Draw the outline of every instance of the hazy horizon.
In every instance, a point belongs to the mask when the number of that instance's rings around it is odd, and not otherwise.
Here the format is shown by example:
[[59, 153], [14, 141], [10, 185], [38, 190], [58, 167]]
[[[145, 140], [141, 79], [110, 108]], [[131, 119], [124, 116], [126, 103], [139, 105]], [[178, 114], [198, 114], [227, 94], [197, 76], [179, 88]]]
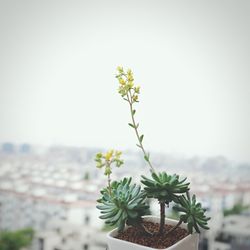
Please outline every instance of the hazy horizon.
[[140, 103], [136, 106], [141, 131], [145, 136], [145, 146], [149, 151], [192, 156], [212, 156], [221, 155], [233, 160], [250, 162], [250, 14], [250, 2], [233, 0], [225, 1], [152, 1], [96, 1], [26, 1], [15, 1], [0, 1], [0, 66], [2, 71], [0, 75], [0, 142], [28, 143], [46, 145], [62, 144], [66, 145], [136, 150], [134, 132], [127, 125], [130, 120], [128, 107], [117, 92], [118, 85], [115, 78], [115, 70], [118, 65], [131, 68], [135, 75], [135, 83], [141, 86]]

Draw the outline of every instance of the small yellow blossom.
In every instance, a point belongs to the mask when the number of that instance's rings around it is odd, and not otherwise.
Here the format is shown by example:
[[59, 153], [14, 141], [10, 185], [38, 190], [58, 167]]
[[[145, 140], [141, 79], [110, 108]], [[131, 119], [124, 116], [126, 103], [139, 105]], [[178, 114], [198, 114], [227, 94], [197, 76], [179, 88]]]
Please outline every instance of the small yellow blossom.
[[111, 150], [107, 152], [105, 156], [105, 159], [108, 161], [112, 158], [113, 154], [113, 152], [115, 151]]
[[125, 85], [126, 82], [125, 81], [123, 78], [119, 78], [119, 82], [121, 85]]

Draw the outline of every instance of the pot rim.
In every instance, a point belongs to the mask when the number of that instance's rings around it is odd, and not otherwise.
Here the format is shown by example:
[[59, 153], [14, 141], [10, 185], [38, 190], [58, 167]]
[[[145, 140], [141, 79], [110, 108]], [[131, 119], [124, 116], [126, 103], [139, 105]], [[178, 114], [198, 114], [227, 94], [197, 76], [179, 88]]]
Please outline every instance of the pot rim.
[[[107, 238], [110, 240], [118, 242], [119, 241], [125, 242], [128, 246], [128, 247], [133, 245], [133, 246], [135, 245], [142, 248], [143, 249], [156, 249], [158, 248], [154, 248], [127, 241], [118, 239], [113, 236], [116, 234], [117, 234], [117, 228], [114, 229], [108, 233], [107, 234]], [[163, 250], [168, 249], [166, 250], [170, 250], [174, 247], [178, 246], [184, 243], [194, 237], [198, 237], [198, 233], [192, 233], [194, 234], [189, 234], [185, 237], [177, 242], [173, 245], [167, 248], [161, 249]], [[147, 216], [143, 216], [143, 219], [146, 221], [151, 221], [152, 218], [155, 222], [155, 220], [159, 220], [161, 219], [157, 216], [153, 216], [149, 215]], [[170, 225], [175, 225], [179, 222], [178, 221], [173, 219], [167, 218], [165, 218], [165, 223], [170, 223]], [[187, 229], [187, 226], [185, 225], [180, 225], [181, 228]], [[125, 226], [125, 229], [129, 227], [130, 226]]]

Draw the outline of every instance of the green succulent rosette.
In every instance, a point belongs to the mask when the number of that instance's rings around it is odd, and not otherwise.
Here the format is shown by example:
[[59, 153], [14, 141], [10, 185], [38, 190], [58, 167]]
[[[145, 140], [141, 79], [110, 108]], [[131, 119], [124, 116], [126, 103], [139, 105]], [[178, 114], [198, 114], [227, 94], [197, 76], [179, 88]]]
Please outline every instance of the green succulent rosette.
[[119, 231], [123, 231], [126, 224], [129, 225], [136, 225], [142, 222], [142, 216], [148, 214], [148, 210], [149, 206], [146, 204], [146, 197], [145, 193], [141, 190], [140, 186], [135, 184], [131, 184], [132, 178], [125, 178], [119, 182], [115, 181], [111, 183], [111, 195], [108, 188], [105, 188], [101, 191], [102, 197], [97, 201], [101, 204], [96, 207], [102, 212], [100, 218], [104, 220], [106, 224], [113, 226], [117, 226]]
[[178, 202], [179, 204], [174, 206], [173, 209], [181, 213], [180, 218], [181, 222], [187, 223], [188, 233], [192, 234], [194, 230], [198, 233], [200, 233], [201, 229], [199, 228], [202, 228], [208, 230], [209, 228], [207, 225], [210, 218], [205, 216], [205, 209], [203, 209], [201, 203], [200, 203], [196, 201], [196, 197], [194, 194], [191, 199], [188, 192], [187, 197], [183, 195], [182, 195], [178, 198]]
[[179, 175], [173, 174], [175, 175], [169, 175], [165, 172], [155, 173], [154, 171], [151, 176], [152, 176], [152, 179], [142, 176], [142, 178], [141, 183], [145, 185], [144, 189], [146, 193], [148, 198], [155, 198], [159, 200], [160, 202], [164, 202], [168, 204], [173, 201], [178, 201], [178, 196], [188, 191], [189, 189], [189, 183], [185, 183], [186, 179], [187, 178], [185, 178], [181, 180], [180, 179]]

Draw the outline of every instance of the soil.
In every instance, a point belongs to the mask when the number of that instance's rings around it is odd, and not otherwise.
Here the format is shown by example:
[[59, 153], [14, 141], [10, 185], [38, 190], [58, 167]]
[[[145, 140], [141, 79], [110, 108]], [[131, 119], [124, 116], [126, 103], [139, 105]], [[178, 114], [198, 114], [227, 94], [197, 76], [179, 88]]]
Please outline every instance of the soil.
[[[169, 247], [182, 239], [188, 235], [188, 231], [184, 229], [179, 227], [175, 230], [166, 236], [164, 234], [160, 235], [157, 233], [159, 229], [159, 223], [147, 222], [143, 222], [144, 226], [154, 235], [147, 235], [141, 231], [134, 227], [130, 227], [128, 228], [123, 232], [117, 234], [116, 238], [138, 244], [153, 248], [159, 249], [163, 249]], [[165, 232], [168, 232], [173, 226], [169, 225], [165, 225]]]

